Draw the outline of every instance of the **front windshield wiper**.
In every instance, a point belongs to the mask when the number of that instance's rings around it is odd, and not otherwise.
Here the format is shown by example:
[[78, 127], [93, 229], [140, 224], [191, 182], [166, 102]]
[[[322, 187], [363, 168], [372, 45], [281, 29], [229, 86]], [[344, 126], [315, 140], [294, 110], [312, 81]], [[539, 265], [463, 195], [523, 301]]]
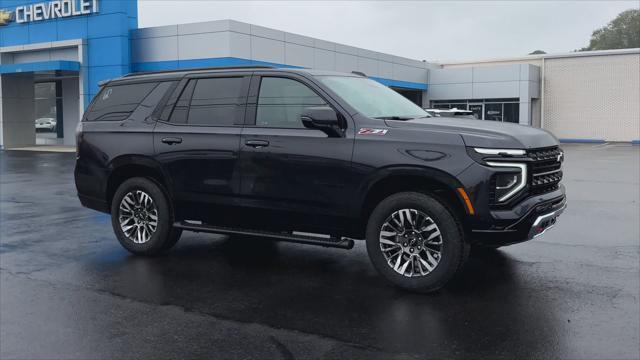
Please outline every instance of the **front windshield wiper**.
[[410, 120], [415, 118], [416, 117], [406, 116], [381, 116], [377, 117], [373, 117], [376, 119], [387, 120]]

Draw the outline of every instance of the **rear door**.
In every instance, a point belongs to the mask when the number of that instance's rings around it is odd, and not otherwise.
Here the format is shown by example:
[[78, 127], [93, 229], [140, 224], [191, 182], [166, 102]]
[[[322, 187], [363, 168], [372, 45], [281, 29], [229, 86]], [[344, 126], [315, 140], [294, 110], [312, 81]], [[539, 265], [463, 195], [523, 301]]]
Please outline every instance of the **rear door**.
[[[242, 193], [245, 204], [258, 210], [267, 210], [255, 216], [264, 222], [260, 225], [289, 226], [293, 223], [300, 229], [326, 231], [327, 227], [340, 226], [338, 219], [347, 215], [348, 203], [355, 188], [351, 160], [354, 141], [354, 133], [350, 118], [318, 86], [301, 76], [289, 73], [276, 74], [268, 73], [261, 75], [257, 72], [253, 78], [247, 108], [246, 124], [242, 132], [240, 158], [242, 169]], [[342, 119], [346, 129], [343, 137], [331, 137], [321, 130], [304, 128], [300, 116], [306, 107], [325, 106], [334, 108]]]
[[250, 73], [234, 73], [233, 75], [193, 76], [182, 81], [178, 89], [166, 104], [154, 132], [154, 143], [156, 158], [161, 164], [165, 173], [170, 179], [170, 185], [176, 205], [177, 217], [181, 219], [203, 220], [212, 223], [224, 223], [224, 207], [234, 204], [234, 199], [240, 192], [240, 179], [238, 165], [238, 157], [241, 128], [244, 118], [247, 91], [250, 80]]

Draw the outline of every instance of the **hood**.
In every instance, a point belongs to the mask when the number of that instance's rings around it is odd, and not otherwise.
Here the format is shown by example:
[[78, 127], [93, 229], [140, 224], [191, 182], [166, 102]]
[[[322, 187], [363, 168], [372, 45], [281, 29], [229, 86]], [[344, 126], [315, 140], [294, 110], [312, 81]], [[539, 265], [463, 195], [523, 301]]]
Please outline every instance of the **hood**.
[[461, 134], [466, 146], [474, 147], [520, 149], [540, 148], [545, 147], [557, 146], [559, 141], [550, 133], [545, 130], [539, 129], [524, 125], [483, 120], [464, 119], [441, 117], [433, 117], [431, 118], [421, 118], [403, 121], [391, 120], [385, 120], [388, 126], [394, 128], [400, 128], [431, 131], [436, 131]]

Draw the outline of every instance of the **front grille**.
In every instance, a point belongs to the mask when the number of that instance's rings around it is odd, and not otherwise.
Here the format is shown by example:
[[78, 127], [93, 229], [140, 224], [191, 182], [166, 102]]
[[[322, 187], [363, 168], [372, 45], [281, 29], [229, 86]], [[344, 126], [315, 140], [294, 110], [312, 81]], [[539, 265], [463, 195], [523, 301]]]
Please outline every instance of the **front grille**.
[[541, 194], [551, 192], [556, 190], [563, 176], [561, 159], [563, 155], [562, 151], [556, 146], [551, 148], [529, 150], [526, 155], [533, 160], [529, 164], [529, 191], [533, 194]]

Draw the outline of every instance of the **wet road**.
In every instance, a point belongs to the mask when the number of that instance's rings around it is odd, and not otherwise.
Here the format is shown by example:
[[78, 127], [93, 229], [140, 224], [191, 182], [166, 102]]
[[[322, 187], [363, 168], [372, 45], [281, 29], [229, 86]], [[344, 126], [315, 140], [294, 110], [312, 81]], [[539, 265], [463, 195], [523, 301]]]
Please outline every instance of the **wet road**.
[[178, 357], [299, 359], [304, 358], [532, 358], [639, 358], [640, 146], [566, 146], [565, 181], [570, 202], [558, 225], [541, 239], [492, 252], [474, 253], [462, 276], [435, 296], [415, 295], [391, 287], [380, 278], [369, 263], [362, 242], [351, 251], [186, 233], [173, 251], [166, 256], [150, 259], [133, 257], [120, 247], [113, 235], [108, 216], [80, 207], [72, 180], [73, 154], [36, 153], [10, 151], [0, 152], [0, 358], [173, 358]]

